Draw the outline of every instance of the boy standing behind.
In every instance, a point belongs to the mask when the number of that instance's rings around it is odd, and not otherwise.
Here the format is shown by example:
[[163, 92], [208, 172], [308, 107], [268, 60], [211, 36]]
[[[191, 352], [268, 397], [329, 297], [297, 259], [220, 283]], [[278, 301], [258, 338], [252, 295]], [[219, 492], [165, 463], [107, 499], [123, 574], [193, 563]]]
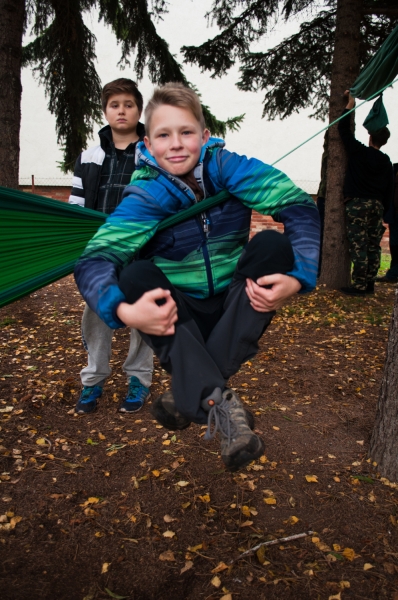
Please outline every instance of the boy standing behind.
[[[238, 371], [241, 364], [257, 353], [259, 340], [279, 307], [293, 294], [312, 290], [316, 282], [319, 247], [319, 217], [314, 201], [281, 172], [255, 159], [251, 159], [226, 151], [222, 140], [212, 138], [206, 129], [199, 99], [193, 91], [178, 84], [169, 84], [156, 90], [145, 111], [147, 137], [137, 147], [137, 169], [124, 193], [124, 200], [89, 243], [75, 270], [77, 285], [89, 305], [111, 327], [133, 326], [153, 348], [163, 367], [172, 374], [172, 392], [166, 392], [153, 403], [153, 414], [167, 429], [183, 429], [192, 422], [208, 424], [207, 440], [219, 432], [221, 440], [221, 457], [228, 468], [235, 471], [263, 454], [264, 442], [252, 431], [253, 417], [243, 406], [237, 394], [226, 386], [228, 378]], [[161, 232], [155, 233], [162, 220], [221, 192], [226, 193], [222, 203]], [[252, 207], [284, 223], [285, 235], [271, 230], [261, 232], [248, 241]], [[139, 260], [131, 261], [139, 249]]]
[[[122, 192], [130, 180], [135, 167], [135, 151], [137, 142], [143, 138], [145, 133], [144, 126], [139, 121], [143, 106], [143, 98], [133, 80], [121, 78], [106, 84], [102, 91], [102, 106], [105, 117], [109, 124], [99, 131], [100, 144], [83, 152], [78, 158], [75, 166], [72, 189], [69, 202], [111, 215], [122, 200]], [[81, 371], [81, 378], [83, 389], [75, 409], [78, 414], [88, 413], [95, 410], [106, 378], [111, 374], [110, 362], [113, 329], [107, 325], [86, 304], [82, 321], [82, 336], [84, 346], [88, 353], [88, 366]], [[125, 413], [135, 412], [141, 408], [149, 393], [149, 387], [152, 381], [153, 353], [135, 329], [131, 328], [130, 347], [123, 369], [128, 378], [128, 392], [119, 410]]]

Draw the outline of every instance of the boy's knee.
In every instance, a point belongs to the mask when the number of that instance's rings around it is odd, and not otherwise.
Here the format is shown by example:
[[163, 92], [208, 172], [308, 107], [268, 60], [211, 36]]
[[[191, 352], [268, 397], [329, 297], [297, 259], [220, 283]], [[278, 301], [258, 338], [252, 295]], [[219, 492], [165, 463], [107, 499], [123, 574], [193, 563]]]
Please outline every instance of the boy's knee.
[[237, 274], [238, 278], [249, 278], [255, 280], [259, 277], [276, 273], [280, 273], [284, 274], [292, 270], [294, 266], [294, 252], [290, 241], [288, 237], [274, 230], [263, 230], [255, 235], [249, 242], [242, 254], [238, 263], [237, 270]]
[[168, 289], [172, 289], [170, 282], [160, 269], [153, 263], [147, 260], [139, 260], [131, 263], [121, 271], [119, 278], [119, 287], [126, 297], [127, 303], [134, 303], [146, 292], [157, 288]]

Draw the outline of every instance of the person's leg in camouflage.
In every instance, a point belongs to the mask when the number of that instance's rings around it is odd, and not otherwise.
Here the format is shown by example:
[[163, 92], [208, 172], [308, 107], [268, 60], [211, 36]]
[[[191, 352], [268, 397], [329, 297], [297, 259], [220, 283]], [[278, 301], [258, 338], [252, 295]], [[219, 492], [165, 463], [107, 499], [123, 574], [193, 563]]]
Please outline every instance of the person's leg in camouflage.
[[349, 245], [349, 249], [351, 260], [353, 264], [352, 279], [352, 287], [365, 293], [367, 286], [368, 259], [367, 254], [367, 221], [368, 201], [360, 198], [354, 198], [345, 203], [346, 221], [346, 228]]
[[381, 248], [380, 243], [386, 228], [383, 225], [383, 215], [384, 209], [382, 203], [377, 200], [367, 200], [366, 202], [368, 206], [367, 233], [367, 255], [368, 259], [367, 266], [367, 283], [368, 287], [374, 284], [380, 265], [381, 253]]

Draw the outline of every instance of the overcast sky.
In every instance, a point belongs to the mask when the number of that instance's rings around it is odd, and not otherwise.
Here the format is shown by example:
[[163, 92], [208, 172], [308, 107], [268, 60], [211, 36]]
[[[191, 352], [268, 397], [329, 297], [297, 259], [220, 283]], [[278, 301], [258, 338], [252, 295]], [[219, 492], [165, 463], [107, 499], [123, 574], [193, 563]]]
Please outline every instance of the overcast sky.
[[[268, 163], [272, 163], [296, 146], [323, 128], [327, 124], [308, 117], [311, 111], [302, 111], [283, 121], [278, 119], [271, 122], [261, 118], [262, 110], [262, 93], [240, 92], [235, 85], [239, 77], [238, 65], [221, 79], [211, 79], [208, 74], [201, 74], [197, 67], [185, 66], [187, 78], [201, 90], [203, 102], [208, 105], [216, 116], [221, 119], [247, 113], [240, 131], [226, 134], [227, 149], [249, 156], [255, 156]], [[68, 184], [70, 177], [62, 175], [56, 163], [62, 160], [62, 153], [56, 142], [55, 119], [49, 112], [43, 90], [34, 79], [29, 69], [24, 69], [22, 77], [23, 90], [22, 105], [20, 182], [26, 184], [34, 173], [37, 184]], [[211, 5], [211, 0], [170, 0], [169, 13], [157, 26], [159, 34], [167, 40], [173, 53], [181, 60], [179, 50], [182, 45], [198, 45], [217, 33], [217, 29], [208, 26], [204, 15]], [[322, 134], [276, 165], [309, 192], [316, 192], [319, 176], [323, 137]], [[97, 38], [97, 68], [102, 84], [118, 77], [136, 78], [132, 69], [121, 70], [116, 66], [121, 54], [109, 29], [98, 23], [98, 15], [94, 12], [86, 16], [86, 22]], [[398, 162], [398, 127], [393, 127], [398, 121], [398, 85], [384, 93], [384, 102], [389, 115], [392, 137], [386, 149], [393, 162]], [[276, 24], [261, 49], [273, 46], [298, 29], [299, 22], [286, 24], [282, 22]], [[367, 144], [367, 132], [361, 125], [372, 105], [368, 103], [357, 111], [357, 138]], [[146, 101], [154, 88], [145, 75], [139, 86]], [[95, 137], [92, 144], [97, 143]]]

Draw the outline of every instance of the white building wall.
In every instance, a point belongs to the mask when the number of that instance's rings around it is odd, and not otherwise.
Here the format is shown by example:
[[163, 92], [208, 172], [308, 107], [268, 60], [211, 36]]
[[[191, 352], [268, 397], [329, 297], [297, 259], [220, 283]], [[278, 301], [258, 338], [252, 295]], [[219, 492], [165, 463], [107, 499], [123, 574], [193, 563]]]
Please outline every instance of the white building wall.
[[[239, 77], [238, 67], [233, 68], [223, 79], [211, 79], [208, 74], [202, 74], [197, 67], [185, 65], [185, 71], [188, 79], [198, 87], [202, 94], [202, 99], [219, 119], [223, 119], [244, 113], [246, 116], [240, 131], [228, 133], [226, 139], [228, 149], [250, 156], [255, 156], [270, 164], [322, 129], [326, 123], [309, 118], [310, 110], [300, 112], [282, 121], [278, 119], [271, 122], [261, 118], [262, 110], [262, 93], [240, 92], [235, 84]], [[24, 69], [22, 76], [23, 93], [22, 102], [20, 184], [29, 184], [33, 174], [37, 185], [69, 185], [71, 177], [63, 175], [56, 164], [62, 160], [62, 152], [56, 141], [55, 119], [48, 110], [44, 90], [35, 80], [30, 69]], [[216, 28], [207, 26], [204, 14], [211, 6], [213, 0], [171, 0], [169, 13], [157, 26], [159, 34], [167, 40], [171, 50], [182, 63], [179, 48], [184, 45], [197, 45], [216, 34]], [[319, 177], [323, 138], [323, 133], [276, 165], [310, 193], [316, 193]], [[111, 30], [98, 23], [97, 13], [87, 14], [86, 22], [97, 38], [97, 68], [102, 84], [118, 77], [135, 78], [132, 68], [121, 70], [117, 66], [120, 53]], [[384, 101], [390, 120], [392, 137], [386, 149], [393, 162], [398, 162], [398, 86], [385, 92]], [[280, 24], [276, 25], [267, 40], [267, 47], [271, 47], [298, 29], [299, 23]], [[145, 77], [139, 85], [145, 100], [149, 98], [154, 87]], [[370, 110], [371, 102], [357, 110], [357, 123], [361, 124]], [[357, 138], [366, 144], [368, 136], [365, 128], [357, 125]]]

